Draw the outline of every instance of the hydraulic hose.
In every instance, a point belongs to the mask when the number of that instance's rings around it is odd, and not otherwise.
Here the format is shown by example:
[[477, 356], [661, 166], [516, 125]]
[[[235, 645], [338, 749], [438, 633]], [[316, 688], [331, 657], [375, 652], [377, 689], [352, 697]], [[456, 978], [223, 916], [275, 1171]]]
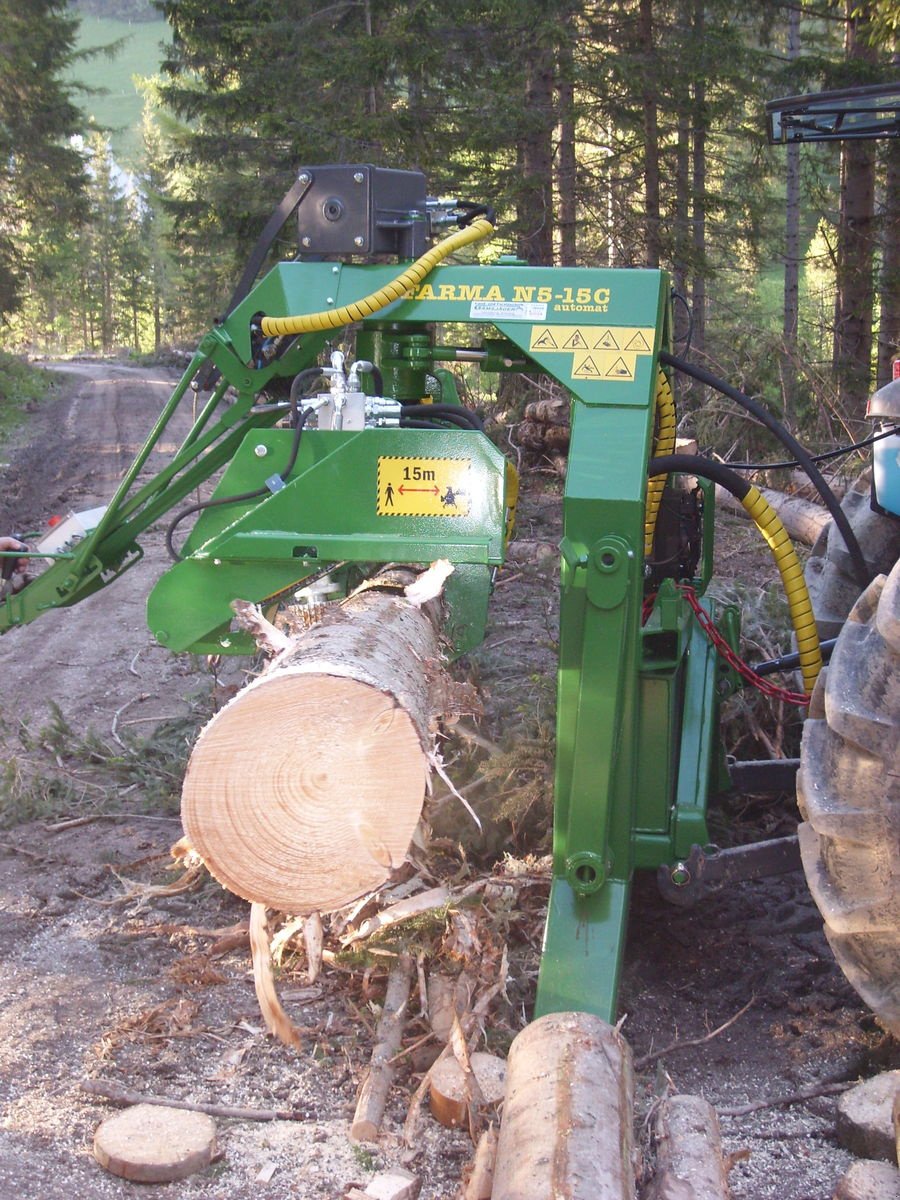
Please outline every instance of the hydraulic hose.
[[[674, 453], [676, 442], [676, 411], [671, 385], [664, 371], [660, 369], [658, 373], [655, 403], [656, 415], [656, 433], [654, 439], [654, 456], [661, 457]], [[658, 514], [666, 481], [666, 475], [652, 476], [648, 482], [644, 532], [644, 555], [648, 558], [652, 555], [654, 538]]]
[[817, 490], [842, 536], [850, 557], [854, 574], [860, 587], [868, 586], [871, 575], [861, 548], [848, 520], [837, 499], [808, 452], [787, 429], [760, 404], [750, 396], [721, 380], [710, 372], [676, 357], [662, 350], [658, 356], [661, 362], [713, 388], [734, 401], [754, 416], [771, 431], [794, 456]]
[[475, 430], [483, 431], [484, 424], [480, 417], [473, 410], [465, 408], [460, 405], [426, 404], [404, 405], [401, 409], [401, 416], [416, 419], [443, 419], [458, 425]]
[[747, 513], [754, 521], [770, 547], [784, 587], [796, 640], [804, 688], [810, 695], [822, 666], [818, 634], [802, 567], [791, 542], [776, 512], [755, 487], [725, 465], [699, 456], [687, 455], [670, 455], [650, 460], [648, 470], [650, 477], [674, 472], [698, 475], [720, 484], [739, 500]]
[[494, 232], [494, 225], [484, 217], [479, 217], [464, 228], [452, 234], [427, 251], [391, 282], [384, 287], [366, 297], [340, 308], [309, 314], [279, 318], [262, 316], [260, 323], [261, 332], [267, 337], [293, 335], [334, 329], [365, 319], [403, 297], [408, 292], [419, 285], [432, 270], [451, 254], [462, 247], [489, 237]]

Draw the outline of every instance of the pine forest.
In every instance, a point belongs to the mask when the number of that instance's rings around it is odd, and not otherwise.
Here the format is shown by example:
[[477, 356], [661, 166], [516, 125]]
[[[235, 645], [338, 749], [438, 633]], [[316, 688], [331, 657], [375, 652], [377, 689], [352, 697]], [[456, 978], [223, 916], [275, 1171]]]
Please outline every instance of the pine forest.
[[[766, 143], [765, 101], [830, 88], [896, 82], [900, 68], [900, 12], [896, 0], [736, 3], [732, 0], [460, 0], [451, 6], [426, 0], [281, 0], [32, 0], [26, 6], [1, 0], [0, 136], [5, 141], [0, 184], [0, 306], [3, 349], [21, 354], [156, 353], [192, 346], [223, 306], [262, 227], [303, 164], [358, 162], [422, 170], [433, 194], [490, 202], [498, 212], [498, 233], [482, 255], [514, 254], [534, 265], [663, 266], [674, 280], [678, 337], [720, 374], [762, 395], [781, 417], [819, 444], [860, 420], [866, 393], [887, 380], [900, 345], [900, 141], [783, 146]], [[109, 84], [135, 38], [145, 47], [144, 64], [129, 86], [135, 117], [123, 131], [124, 107]], [[86, 42], [87, 24], [124, 36]], [[723, 437], [713, 411], [700, 437]], [[298, 251], [286, 236], [277, 253], [289, 258]]]

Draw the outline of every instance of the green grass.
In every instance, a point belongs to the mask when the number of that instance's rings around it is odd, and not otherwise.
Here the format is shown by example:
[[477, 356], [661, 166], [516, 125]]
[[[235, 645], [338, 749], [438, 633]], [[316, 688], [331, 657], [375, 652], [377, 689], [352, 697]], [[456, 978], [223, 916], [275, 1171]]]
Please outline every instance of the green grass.
[[76, 98], [85, 113], [109, 131], [114, 155], [123, 166], [134, 167], [140, 163], [143, 152], [141, 129], [143, 101], [135, 85], [135, 76], [150, 76], [158, 72], [162, 55], [161, 44], [170, 32], [165, 20], [131, 23], [123, 20], [82, 16], [77, 48], [83, 50], [109, 46], [122, 40], [123, 44], [111, 60], [102, 54], [75, 64], [70, 73], [71, 80], [95, 89], [102, 89], [101, 94], [86, 94]]
[[52, 386], [52, 375], [32, 366], [23, 359], [0, 350], [0, 442], [20, 425], [27, 410], [46, 396]]

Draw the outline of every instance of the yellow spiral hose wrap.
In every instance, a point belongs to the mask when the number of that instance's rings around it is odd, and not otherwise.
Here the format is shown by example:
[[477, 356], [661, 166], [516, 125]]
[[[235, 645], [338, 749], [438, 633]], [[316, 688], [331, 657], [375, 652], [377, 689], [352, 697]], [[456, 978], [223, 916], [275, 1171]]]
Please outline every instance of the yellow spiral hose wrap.
[[[676, 414], [673, 391], [669, 380], [664, 370], [658, 369], [657, 388], [655, 400], [656, 428], [653, 457], [664, 457], [674, 453], [676, 441]], [[660, 506], [667, 476], [663, 474], [651, 477], [648, 481], [644, 528], [644, 554], [647, 559], [652, 555], [654, 535]]]
[[796, 639], [804, 690], [811, 694], [823, 665], [814, 615], [801, 564], [781, 520], [756, 487], [751, 486], [742, 503], [748, 515], [752, 518], [770, 547], [782, 580]]
[[260, 328], [265, 336], [289, 336], [338, 328], [365, 319], [403, 297], [411, 290], [420, 285], [427, 275], [451, 254], [462, 247], [487, 238], [494, 232], [494, 225], [485, 218], [477, 218], [467, 227], [452, 234], [427, 251], [389, 284], [368, 296], [342, 307], [305, 315], [282, 317], [262, 317]]

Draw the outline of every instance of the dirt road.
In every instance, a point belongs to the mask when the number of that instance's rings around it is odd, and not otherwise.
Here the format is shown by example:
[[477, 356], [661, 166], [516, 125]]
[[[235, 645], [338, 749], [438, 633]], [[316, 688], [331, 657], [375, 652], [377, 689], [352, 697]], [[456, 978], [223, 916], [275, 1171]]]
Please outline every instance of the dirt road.
[[[246, 918], [246, 906], [209, 882], [189, 895], [129, 894], [127, 881], [165, 883], [166, 848], [180, 832], [177, 817], [141, 809], [140, 789], [130, 787], [115, 806], [127, 817], [54, 831], [55, 819], [74, 810], [50, 788], [31, 819], [0, 832], [0, 1200], [121, 1200], [135, 1187], [102, 1172], [89, 1153], [94, 1127], [112, 1108], [78, 1089], [81, 1078], [102, 1078], [140, 1091], [224, 1104], [297, 1109], [300, 1121], [221, 1122], [222, 1160], [180, 1185], [141, 1186], [141, 1196], [221, 1200], [339, 1198], [350, 1182], [364, 1183], [379, 1163], [407, 1161], [423, 1176], [422, 1200], [452, 1200], [470, 1148], [466, 1137], [425, 1121], [415, 1153], [404, 1152], [398, 1134], [422, 1061], [402, 1063], [380, 1150], [352, 1151], [345, 1133], [382, 986], [352, 969], [331, 970], [312, 988], [283, 980], [292, 1017], [311, 1031], [300, 1054], [275, 1044], [262, 1032], [244, 946], [212, 958], [210, 940]], [[882, 1036], [832, 962], [801, 875], [737, 887], [690, 912], [664, 907], [650, 878], [636, 883], [622, 993], [624, 1029], [638, 1057], [665, 1051], [639, 1074], [641, 1112], [666, 1090], [701, 1092], [722, 1109], [869, 1074], [896, 1063], [896, 1044]], [[17, 760], [35, 754], [20, 739], [20, 720], [33, 731], [51, 719], [51, 702], [77, 730], [93, 729], [112, 750], [111, 727], [149, 730], [152, 720], [188, 711], [187, 695], [210, 685], [202, 672], [153, 645], [142, 618], [146, 591], [165, 563], [160, 533], [144, 538], [146, 560], [116, 584], [72, 610], [60, 610], [0, 640], [6, 772], [0, 796], [7, 804]], [[85, 362], [73, 365], [56, 398], [35, 414], [19, 444], [4, 449], [0, 531], [38, 528], [49, 514], [105, 501], [170, 391], [171, 372]], [[827, 1200], [850, 1158], [835, 1142], [833, 1095], [723, 1121], [728, 1151], [739, 1153], [731, 1178], [735, 1200]], [[503, 741], [504, 697], [518, 706], [552, 670], [556, 567], [527, 568], [496, 593], [489, 636], [473, 666], [493, 695], [491, 738]], [[497, 1027], [510, 1034], [527, 1018], [537, 961], [540, 928], [512, 920], [509, 936], [517, 966]], [[520, 523], [523, 536], [552, 541], [558, 536], [559, 497], [528, 478]], [[748, 805], [737, 817], [746, 834], [788, 832], [792, 816], [785, 806]], [[103, 810], [87, 787], [75, 811], [98, 816]], [[254, 1182], [261, 1167], [276, 1166], [270, 1184]], [[707, 1037], [750, 1002], [750, 1008], [724, 1031]]]

